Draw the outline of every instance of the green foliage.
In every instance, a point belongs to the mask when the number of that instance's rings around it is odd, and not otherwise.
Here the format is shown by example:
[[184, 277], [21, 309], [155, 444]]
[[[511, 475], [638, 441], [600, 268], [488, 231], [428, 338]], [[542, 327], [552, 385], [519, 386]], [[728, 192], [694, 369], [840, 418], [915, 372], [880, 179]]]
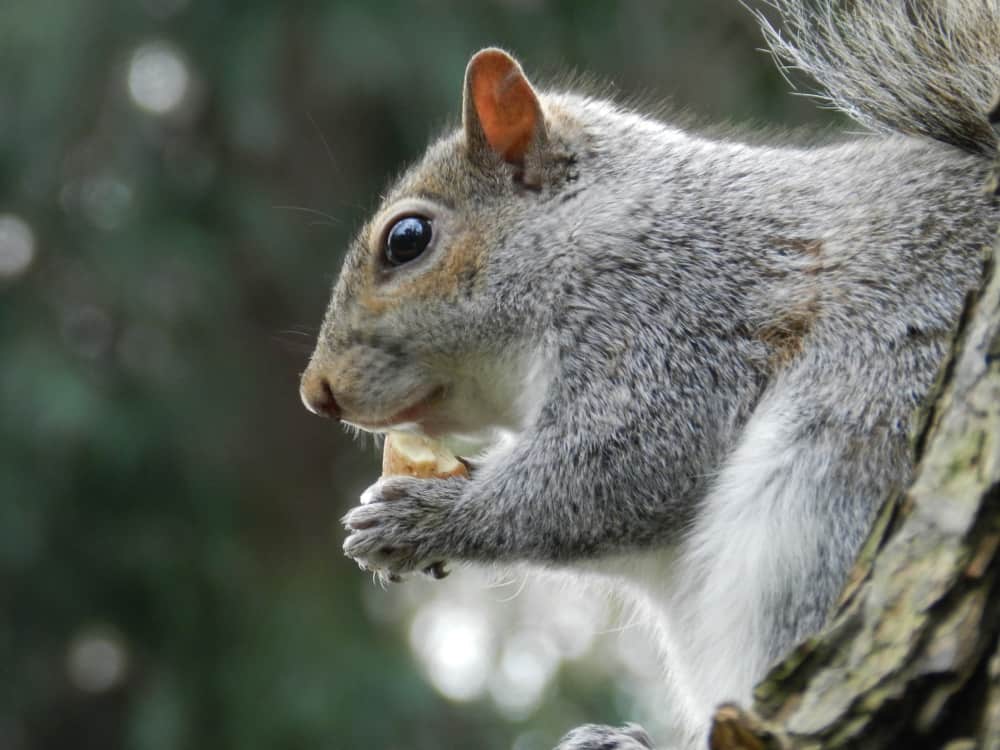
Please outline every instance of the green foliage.
[[[438, 696], [417, 673], [400, 628], [369, 622], [361, 598], [370, 581], [341, 556], [338, 519], [377, 472], [375, 452], [303, 412], [296, 391], [343, 247], [384, 184], [443, 123], [457, 119], [464, 62], [477, 47], [498, 43], [522, 55], [527, 69], [557, 78], [577, 68], [612, 83], [622, 97], [674, 100], [708, 119], [820, 121], [809, 106], [787, 95], [747, 14], [734, 2], [452, 2], [97, 0], [5, 0], [0, 5], [0, 214], [20, 217], [34, 233], [34, 262], [26, 272], [0, 279], [0, 736], [3, 748], [407, 748], [510, 748], [525, 726], [505, 721], [484, 701], [460, 707]], [[159, 42], [188, 68], [186, 98], [160, 115], [141, 110], [128, 91], [138, 49]], [[542, 732], [521, 737], [519, 748], [546, 747], [590, 706], [612, 704], [604, 686], [566, 678], [529, 723]], [[88, 688], [78, 663], [96, 642], [127, 658], [125, 669]]]

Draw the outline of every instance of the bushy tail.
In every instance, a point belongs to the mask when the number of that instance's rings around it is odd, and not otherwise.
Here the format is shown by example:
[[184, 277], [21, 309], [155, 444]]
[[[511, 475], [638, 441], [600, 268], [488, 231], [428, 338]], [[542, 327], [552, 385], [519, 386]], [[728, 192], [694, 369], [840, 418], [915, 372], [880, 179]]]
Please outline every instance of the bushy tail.
[[997, 154], [997, 136], [987, 116], [1000, 91], [1000, 0], [764, 0], [782, 15], [780, 31], [761, 14], [757, 13], [769, 45], [780, 66], [803, 69], [823, 86], [827, 99], [857, 120], [878, 130], [924, 135], [988, 157]]

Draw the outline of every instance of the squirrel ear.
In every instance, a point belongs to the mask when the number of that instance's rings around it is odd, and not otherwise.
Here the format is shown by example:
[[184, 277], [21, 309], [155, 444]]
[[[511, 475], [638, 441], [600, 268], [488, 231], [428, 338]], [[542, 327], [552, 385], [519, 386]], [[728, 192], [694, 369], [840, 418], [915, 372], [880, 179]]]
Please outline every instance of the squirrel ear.
[[465, 77], [463, 122], [470, 153], [474, 154], [488, 149], [510, 164], [523, 167], [547, 140], [543, 115], [537, 96], [518, 63], [506, 53], [499, 49], [487, 48], [476, 53], [469, 62]]

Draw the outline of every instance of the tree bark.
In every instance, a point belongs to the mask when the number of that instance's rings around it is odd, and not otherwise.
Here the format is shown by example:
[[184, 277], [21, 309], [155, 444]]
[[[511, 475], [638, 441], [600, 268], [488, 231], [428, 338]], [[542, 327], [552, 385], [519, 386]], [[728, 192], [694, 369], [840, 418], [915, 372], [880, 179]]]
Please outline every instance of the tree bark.
[[968, 300], [950, 360], [945, 364], [935, 395], [922, 416], [914, 447], [919, 461], [915, 480], [905, 493], [886, 504], [853, 572], [830, 627], [781, 662], [757, 689], [752, 710], [725, 704], [716, 713], [708, 745], [714, 750], [899, 749], [1000, 750], [1000, 378], [1000, 274], [994, 259], [1000, 259], [1000, 241], [984, 256], [984, 280], [979, 294]]

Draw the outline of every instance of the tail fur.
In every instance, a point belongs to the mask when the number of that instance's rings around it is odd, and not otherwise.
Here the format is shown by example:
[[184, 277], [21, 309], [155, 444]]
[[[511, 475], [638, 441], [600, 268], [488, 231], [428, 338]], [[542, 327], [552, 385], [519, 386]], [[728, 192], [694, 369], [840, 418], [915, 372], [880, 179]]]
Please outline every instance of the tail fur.
[[761, 14], [757, 13], [772, 53], [783, 68], [798, 68], [811, 75], [825, 90], [825, 97], [856, 120], [874, 129], [920, 135], [947, 142], [967, 151], [993, 157], [997, 152], [997, 134], [991, 127], [988, 114], [1000, 91], [1000, 0], [764, 0], [781, 14], [783, 29], [779, 30]]

